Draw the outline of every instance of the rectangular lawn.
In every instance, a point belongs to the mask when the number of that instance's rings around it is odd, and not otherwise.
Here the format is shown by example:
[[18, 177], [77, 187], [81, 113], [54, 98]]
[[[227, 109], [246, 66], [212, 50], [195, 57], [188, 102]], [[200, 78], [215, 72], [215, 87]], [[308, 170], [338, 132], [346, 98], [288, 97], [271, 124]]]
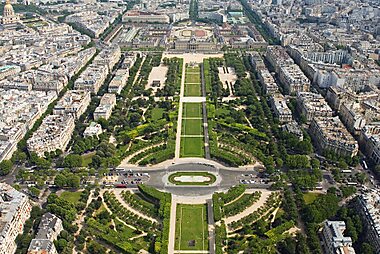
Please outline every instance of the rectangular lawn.
[[201, 96], [201, 85], [199, 84], [185, 84], [185, 87], [184, 96], [193, 96], [198, 97], [196, 96]]
[[207, 210], [206, 205], [200, 205], [178, 204], [176, 210], [176, 229], [175, 250], [208, 250], [208, 233], [207, 214]]
[[180, 149], [181, 147], [180, 153], [180, 157], [204, 157], [204, 138], [202, 137], [183, 137], [181, 138]]
[[201, 118], [202, 116], [202, 107], [201, 103], [183, 103], [183, 117], [188, 118]]
[[182, 122], [182, 135], [202, 135], [203, 132], [202, 119], [183, 119]]
[[199, 72], [198, 74], [192, 73], [186, 73], [185, 82], [186, 83], [193, 83], [200, 84], [201, 80]]
[[199, 66], [196, 66], [192, 67], [186, 67], [186, 73], [200, 73], [200, 68]]

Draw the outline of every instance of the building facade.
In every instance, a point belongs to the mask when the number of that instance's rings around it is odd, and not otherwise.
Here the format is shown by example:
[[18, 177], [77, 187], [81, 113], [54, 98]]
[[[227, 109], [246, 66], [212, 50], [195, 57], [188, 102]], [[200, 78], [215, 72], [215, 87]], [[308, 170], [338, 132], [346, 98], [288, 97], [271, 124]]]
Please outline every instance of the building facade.
[[9, 185], [4, 183], [0, 183], [0, 235], [0, 254], [11, 254], [15, 253], [17, 246], [15, 240], [18, 235], [23, 233], [23, 229], [25, 222], [30, 216], [30, 214], [32, 207], [27, 196], [24, 194], [16, 190]]
[[355, 250], [352, 246], [352, 241], [351, 237], [347, 237], [343, 235], [346, 228], [345, 221], [326, 221], [322, 229], [322, 246], [324, 250], [324, 253], [329, 254], [355, 254]]
[[311, 122], [309, 129], [309, 131], [317, 147], [323, 152], [333, 152], [341, 156], [347, 156], [351, 157], [355, 156], [358, 152], [358, 144], [341, 122], [338, 117], [326, 117], [322, 118], [314, 118]]

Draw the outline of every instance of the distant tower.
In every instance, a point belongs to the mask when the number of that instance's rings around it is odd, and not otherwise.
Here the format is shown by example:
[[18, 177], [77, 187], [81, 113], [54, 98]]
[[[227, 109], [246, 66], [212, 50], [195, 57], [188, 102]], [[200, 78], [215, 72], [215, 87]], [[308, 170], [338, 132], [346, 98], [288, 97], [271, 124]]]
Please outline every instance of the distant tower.
[[5, 26], [13, 25], [19, 22], [20, 20], [19, 16], [16, 14], [15, 13], [12, 6], [10, 2], [10, 0], [6, 0], [6, 3], [4, 7], [3, 16], [1, 22], [2, 25]]

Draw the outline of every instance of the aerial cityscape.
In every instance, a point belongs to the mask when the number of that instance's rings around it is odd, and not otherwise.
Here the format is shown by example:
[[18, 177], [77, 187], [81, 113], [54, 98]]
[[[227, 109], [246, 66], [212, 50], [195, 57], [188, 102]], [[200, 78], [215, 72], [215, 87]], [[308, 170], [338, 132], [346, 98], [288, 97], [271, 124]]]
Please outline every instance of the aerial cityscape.
[[34, 0], [3, 0], [0, 4], [0, 254], [325, 254], [380, 254], [380, 0]]

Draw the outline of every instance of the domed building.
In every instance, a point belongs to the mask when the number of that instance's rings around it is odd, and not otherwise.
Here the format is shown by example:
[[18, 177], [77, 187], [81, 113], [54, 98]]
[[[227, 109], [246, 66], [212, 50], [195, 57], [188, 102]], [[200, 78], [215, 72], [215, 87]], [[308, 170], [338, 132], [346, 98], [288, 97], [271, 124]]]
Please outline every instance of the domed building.
[[4, 27], [11, 26], [16, 24], [20, 21], [20, 17], [16, 14], [15, 13], [13, 8], [10, 2], [10, 0], [6, 0], [5, 6], [4, 7], [3, 16], [1, 20], [1, 23]]

